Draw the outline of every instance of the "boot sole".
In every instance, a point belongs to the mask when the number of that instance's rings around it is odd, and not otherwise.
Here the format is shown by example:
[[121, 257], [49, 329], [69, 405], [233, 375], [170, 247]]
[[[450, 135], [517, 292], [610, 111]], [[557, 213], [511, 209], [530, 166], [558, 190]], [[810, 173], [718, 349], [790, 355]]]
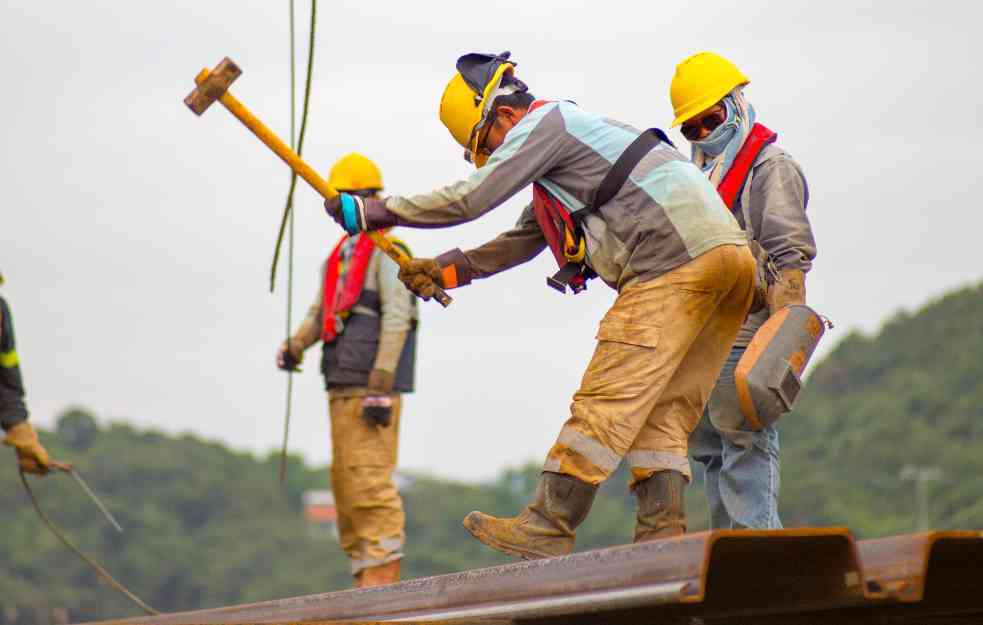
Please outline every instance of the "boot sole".
[[521, 550], [500, 541], [485, 533], [466, 516], [462, 524], [472, 536], [487, 546], [511, 556], [518, 557], [525, 560], [533, 560], [554, 557], [559, 557], [552, 554], [545, 554], [534, 552]]

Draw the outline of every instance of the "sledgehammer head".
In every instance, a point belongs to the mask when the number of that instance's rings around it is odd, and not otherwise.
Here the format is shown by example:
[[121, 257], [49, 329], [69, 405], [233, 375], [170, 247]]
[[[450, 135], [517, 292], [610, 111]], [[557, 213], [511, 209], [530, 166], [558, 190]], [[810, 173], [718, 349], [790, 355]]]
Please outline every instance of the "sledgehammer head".
[[221, 97], [241, 74], [241, 70], [230, 58], [226, 57], [210, 72], [205, 68], [196, 76], [195, 81], [197, 86], [183, 101], [195, 114], [200, 116], [209, 106]]

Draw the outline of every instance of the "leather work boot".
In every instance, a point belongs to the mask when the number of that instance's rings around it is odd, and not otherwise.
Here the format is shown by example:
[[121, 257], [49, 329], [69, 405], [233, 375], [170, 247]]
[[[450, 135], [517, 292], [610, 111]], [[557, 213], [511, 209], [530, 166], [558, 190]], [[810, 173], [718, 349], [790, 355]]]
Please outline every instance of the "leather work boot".
[[463, 521], [465, 528], [476, 538], [487, 546], [502, 552], [525, 559], [534, 559], [565, 555], [573, 550], [576, 527], [586, 518], [594, 499], [597, 487], [570, 476], [551, 472], [542, 472], [533, 500], [518, 516], [511, 518], [498, 518], [476, 511], [470, 513]]
[[365, 588], [396, 583], [400, 581], [400, 566], [401, 560], [398, 559], [378, 566], [365, 568], [355, 576], [355, 588]]
[[671, 470], [662, 470], [635, 484], [633, 488], [638, 500], [637, 518], [634, 543], [647, 542], [684, 534], [686, 529], [684, 501], [684, 490], [686, 486], [686, 478], [682, 473]]

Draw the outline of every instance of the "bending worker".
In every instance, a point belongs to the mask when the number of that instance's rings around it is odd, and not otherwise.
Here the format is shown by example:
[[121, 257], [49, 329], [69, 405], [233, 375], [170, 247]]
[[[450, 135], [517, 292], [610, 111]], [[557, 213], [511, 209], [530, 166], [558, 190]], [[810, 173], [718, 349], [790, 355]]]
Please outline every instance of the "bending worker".
[[682, 494], [690, 475], [686, 443], [754, 297], [754, 261], [740, 227], [701, 172], [656, 131], [640, 132], [628, 125], [581, 109], [571, 102], [536, 100], [514, 73], [515, 65], [506, 53], [498, 55], [470, 54], [461, 57], [440, 102], [440, 119], [479, 169], [465, 180], [422, 195], [381, 200], [342, 196], [326, 202], [326, 210], [351, 232], [394, 226], [446, 227], [476, 219], [532, 184], [534, 201], [523, 210], [515, 227], [470, 252], [454, 249], [434, 259], [416, 259], [399, 277], [422, 298], [433, 295], [433, 283], [451, 289], [524, 263], [550, 246], [562, 269], [547, 282], [560, 289], [582, 290], [595, 274], [619, 293], [600, 325], [596, 350], [572, 403], [571, 414], [548, 454], [533, 501], [515, 518], [496, 518], [476, 511], [463, 522], [476, 539], [499, 551], [525, 558], [556, 556], [572, 551], [576, 528], [587, 515], [598, 487], [626, 457], [632, 471], [631, 485], [638, 499], [636, 542], [683, 533], [685, 526]]
[[[281, 348], [277, 359], [279, 367], [292, 370], [302, 360], [304, 351], [320, 339], [324, 343], [321, 367], [327, 389], [332, 441], [331, 483], [336, 502], [341, 547], [348, 555], [356, 588], [399, 582], [405, 523], [402, 501], [392, 476], [396, 468], [402, 393], [413, 392], [417, 317], [416, 300], [397, 278], [398, 266], [377, 249], [366, 235], [345, 236], [339, 241], [324, 264], [318, 296], [295, 334]], [[336, 189], [368, 199], [378, 198], [383, 185], [379, 168], [364, 156], [353, 153], [341, 158], [331, 170], [329, 183]], [[405, 244], [392, 237], [393, 242], [405, 249]]]
[[[6, 433], [3, 443], [14, 448], [20, 468], [23, 472], [43, 475], [49, 471], [50, 459], [28, 419], [28, 412], [24, 399], [25, 394], [16, 347], [12, 315], [9, 305], [4, 298], [0, 296], [0, 425]], [[0, 286], [4, 279], [0, 274]]]
[[779, 434], [774, 424], [754, 432], [745, 422], [735, 384], [735, 369], [756, 331], [774, 313], [787, 304], [805, 304], [805, 277], [817, 252], [806, 210], [808, 190], [802, 169], [792, 157], [775, 143], [776, 134], [756, 122], [755, 110], [741, 92], [749, 81], [732, 62], [706, 51], [690, 57], [679, 64], [669, 90], [675, 116], [673, 126], [680, 125], [683, 136], [691, 142], [693, 159], [721, 194], [752, 242], [756, 242], [768, 268], [767, 307], [748, 317], [735, 341], [699, 424], [689, 441], [692, 456], [705, 465], [711, 528], [782, 528], [777, 507], [779, 488]]

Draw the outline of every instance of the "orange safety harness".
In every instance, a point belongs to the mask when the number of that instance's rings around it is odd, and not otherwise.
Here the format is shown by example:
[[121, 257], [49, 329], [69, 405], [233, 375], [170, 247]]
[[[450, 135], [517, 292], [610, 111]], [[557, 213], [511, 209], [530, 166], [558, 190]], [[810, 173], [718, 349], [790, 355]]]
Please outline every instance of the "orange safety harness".
[[[337, 337], [337, 331], [335, 318], [338, 313], [347, 312], [359, 301], [364, 285], [368, 266], [375, 248], [371, 239], [363, 234], [359, 234], [354, 250], [349, 258], [342, 259], [342, 251], [350, 237], [346, 235], [342, 237], [329, 256], [324, 276], [322, 314], [323, 323], [321, 337], [324, 342], [331, 342]], [[337, 289], [341, 282], [341, 289]]]

